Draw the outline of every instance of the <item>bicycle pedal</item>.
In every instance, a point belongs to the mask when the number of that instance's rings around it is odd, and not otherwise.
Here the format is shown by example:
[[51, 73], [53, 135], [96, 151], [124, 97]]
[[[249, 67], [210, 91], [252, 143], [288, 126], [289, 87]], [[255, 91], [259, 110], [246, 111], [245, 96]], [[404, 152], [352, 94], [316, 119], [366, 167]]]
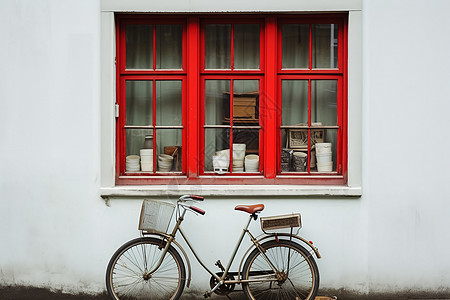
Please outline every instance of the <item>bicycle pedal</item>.
[[208, 291], [206, 291], [204, 295], [203, 294], [204, 298], [210, 298], [211, 297], [211, 293]]
[[215, 264], [216, 266], [220, 268], [223, 273], [225, 270], [225, 269], [222, 264], [220, 260], [218, 260]]

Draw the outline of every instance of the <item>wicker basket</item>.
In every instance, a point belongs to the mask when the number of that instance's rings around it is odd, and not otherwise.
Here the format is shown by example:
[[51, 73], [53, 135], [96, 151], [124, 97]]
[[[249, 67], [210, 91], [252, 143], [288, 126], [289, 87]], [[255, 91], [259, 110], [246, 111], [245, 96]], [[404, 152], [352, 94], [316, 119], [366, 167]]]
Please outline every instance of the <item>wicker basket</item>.
[[168, 227], [172, 218], [175, 206], [174, 204], [153, 200], [145, 199], [142, 204], [139, 223], [139, 230], [150, 232], [158, 232], [167, 233]]
[[300, 213], [296, 213], [294, 214], [284, 215], [268, 217], [262, 217], [260, 218], [261, 224], [261, 228], [264, 232], [267, 231], [279, 229], [290, 228], [298, 227], [301, 228], [301, 217]]

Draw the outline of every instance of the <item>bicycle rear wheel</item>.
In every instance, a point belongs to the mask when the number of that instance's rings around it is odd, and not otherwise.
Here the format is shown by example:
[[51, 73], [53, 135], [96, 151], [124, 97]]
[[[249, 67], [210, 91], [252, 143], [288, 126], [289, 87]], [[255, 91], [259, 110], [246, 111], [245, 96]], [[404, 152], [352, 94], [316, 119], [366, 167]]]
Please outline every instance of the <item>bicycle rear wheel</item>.
[[180, 297], [184, 288], [186, 278], [185, 267], [183, 262], [178, 252], [171, 245], [169, 248], [160, 267], [154, 273], [150, 274], [149, 273], [159, 261], [163, 251], [166, 242], [158, 238], [146, 237], [135, 239], [121, 246], [113, 255], [108, 265], [106, 275], [106, 284], [109, 295], [114, 299], [118, 300], [131, 299], [150, 299], [154, 300], [163, 299], [177, 300]]
[[[285, 240], [276, 241], [274, 240], [263, 243], [261, 246], [264, 250], [267, 257], [279, 272], [276, 274], [269, 265], [265, 258], [258, 249], [254, 249], [250, 254], [246, 260], [243, 269], [242, 276], [244, 280], [262, 280], [243, 284], [243, 289], [248, 299], [254, 300], [265, 299], [269, 300], [273, 299], [294, 300], [313, 300], [316, 296], [319, 285], [319, 275], [318, 268], [314, 260], [308, 251], [297, 243]], [[261, 281], [271, 279], [273, 281]]]

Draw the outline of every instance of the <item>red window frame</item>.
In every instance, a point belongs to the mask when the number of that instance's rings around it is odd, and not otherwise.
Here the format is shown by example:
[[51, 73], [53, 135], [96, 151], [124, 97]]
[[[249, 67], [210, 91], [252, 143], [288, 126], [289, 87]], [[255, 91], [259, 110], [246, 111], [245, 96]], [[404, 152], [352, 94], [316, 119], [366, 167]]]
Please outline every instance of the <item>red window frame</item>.
[[[175, 16], [120, 14], [116, 16], [116, 37], [117, 43], [116, 70], [116, 93], [119, 106], [119, 116], [116, 120], [116, 185], [188, 184], [268, 184], [307, 185], [311, 184], [342, 185], [347, 183], [347, 14], [285, 15], [228, 15], [214, 17], [197, 15]], [[182, 119], [183, 134], [182, 141], [182, 172], [168, 175], [147, 174], [124, 174], [125, 158], [125, 84], [126, 80], [182, 80]], [[281, 129], [281, 83], [283, 79], [313, 80], [318, 79], [338, 79], [338, 95], [337, 99], [338, 123], [334, 128], [338, 131], [338, 139], [337, 171], [328, 174], [280, 173]], [[260, 99], [260, 137], [259, 141], [261, 173], [246, 176], [243, 182], [243, 173], [223, 175], [210, 174], [203, 171], [204, 161], [204, 84], [207, 79], [233, 80], [238, 79], [259, 79]], [[183, 70], [125, 70], [126, 49], [125, 38], [125, 25], [130, 24], [172, 24], [177, 23], [183, 25]], [[281, 69], [281, 25], [290, 24], [338, 24], [338, 69], [311, 69], [311, 52], [309, 69]], [[232, 63], [231, 70], [215, 70], [205, 69], [204, 25], [209, 24], [249, 24], [260, 23], [260, 70], [236, 70]], [[231, 57], [233, 63], [233, 51]]]

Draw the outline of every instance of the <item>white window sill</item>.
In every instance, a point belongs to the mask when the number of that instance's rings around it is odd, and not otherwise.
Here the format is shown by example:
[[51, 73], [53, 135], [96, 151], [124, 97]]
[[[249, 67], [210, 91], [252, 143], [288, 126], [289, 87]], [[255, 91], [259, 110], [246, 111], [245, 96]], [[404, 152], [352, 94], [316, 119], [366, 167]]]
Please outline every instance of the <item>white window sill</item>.
[[107, 199], [115, 197], [136, 197], [159, 196], [179, 196], [185, 194], [196, 194], [204, 196], [297, 196], [329, 196], [352, 197], [360, 197], [362, 194], [362, 187], [334, 186], [328, 186], [314, 185], [310, 186], [302, 185], [153, 185], [151, 186], [127, 186], [103, 187], [99, 190], [102, 198]]

